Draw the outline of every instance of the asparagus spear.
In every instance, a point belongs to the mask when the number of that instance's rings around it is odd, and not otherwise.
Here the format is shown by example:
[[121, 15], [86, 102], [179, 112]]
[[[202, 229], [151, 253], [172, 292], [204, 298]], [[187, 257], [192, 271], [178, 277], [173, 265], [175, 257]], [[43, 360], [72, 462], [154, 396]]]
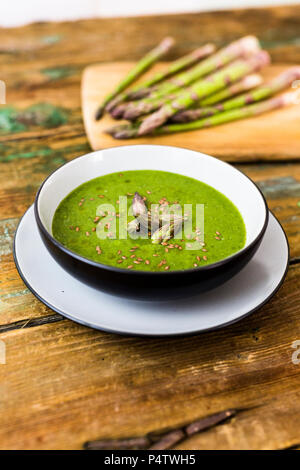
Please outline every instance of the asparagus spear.
[[[256, 87], [262, 83], [262, 77], [257, 74], [253, 74], [243, 78], [242, 80], [208, 97], [200, 102], [198, 106], [206, 106], [223, 101], [226, 99], [238, 94], [244, 91], [249, 90]], [[112, 111], [112, 116], [117, 119], [121, 118], [126, 110], [127, 103], [123, 103]], [[174, 122], [186, 122], [177, 119], [178, 114], [179, 116], [183, 113], [179, 113], [174, 116]], [[203, 113], [203, 117], [214, 113], [207, 112], [209, 113]]]
[[132, 212], [135, 217], [137, 217], [140, 215], [148, 214], [147, 213], [147, 207], [144, 200], [138, 192], [135, 192], [132, 202]]
[[151, 66], [172, 47], [174, 43], [174, 38], [168, 37], [163, 39], [159, 45], [151, 51], [138, 62], [128, 74], [117, 86], [114, 91], [107, 95], [104, 99], [101, 105], [96, 112], [95, 119], [98, 120], [102, 117], [105, 107], [117, 94], [121, 92], [135, 80], [139, 76], [144, 72]]
[[268, 64], [270, 60], [269, 55], [266, 51], [260, 51], [259, 53], [247, 60], [239, 60], [229, 65], [220, 71], [208, 78], [197, 82], [188, 89], [183, 91], [178, 97], [177, 99], [168, 102], [157, 111], [144, 120], [138, 130], [139, 135], [145, 135], [150, 133], [156, 128], [160, 126], [180, 110], [191, 107], [194, 103], [224, 88], [229, 84], [237, 81], [248, 74], [263, 67], [263, 66]]
[[261, 85], [263, 78], [258, 74], [252, 74], [245, 77], [240, 81], [210, 96], [203, 100], [198, 104], [201, 106], [209, 106], [214, 104], [219, 103], [233, 96], [257, 87], [257, 86]]
[[177, 113], [172, 119], [173, 122], [190, 122], [204, 117], [211, 116], [220, 112], [242, 107], [244, 105], [260, 101], [273, 95], [291, 86], [294, 81], [300, 78], [300, 67], [293, 67], [284, 72], [266, 84], [264, 84], [250, 93], [246, 93], [225, 102], [212, 107], [201, 108], [188, 110]]
[[[229, 122], [254, 116], [287, 106], [287, 105], [299, 103], [299, 91], [297, 92], [288, 92], [282, 95], [268, 99], [260, 103], [248, 105], [244, 106], [244, 107], [222, 112], [212, 117], [195, 121], [188, 123], [171, 124], [155, 129], [152, 135], [162, 135], [172, 133], [182, 132], [212, 127]], [[138, 135], [138, 126], [126, 125], [121, 126], [117, 126], [117, 130], [114, 134], [111, 128], [110, 134], [117, 139], [126, 139], [140, 136]]]
[[167, 223], [160, 228], [157, 229], [152, 236], [152, 243], [155, 244], [159, 244], [162, 242], [166, 242], [175, 236], [175, 235], [182, 226], [183, 220], [184, 219], [179, 219], [177, 220], [170, 222], [172, 223]]
[[238, 58], [243, 57], [247, 57], [252, 54], [257, 52], [260, 48], [258, 41], [254, 36], [247, 36], [236, 41], [230, 44], [188, 71], [182, 73], [164, 82], [146, 98], [137, 102], [131, 102], [126, 105], [125, 110], [123, 106], [123, 118], [133, 120], [142, 115], [149, 113], [158, 108], [164, 103], [166, 97], [174, 93], [179, 92], [182, 88], [187, 86], [205, 76], [212, 73]]
[[147, 207], [141, 195], [136, 191], [132, 203], [132, 212], [135, 218], [128, 223], [127, 228], [129, 234], [134, 235], [140, 233], [147, 233], [152, 224], [158, 228], [156, 232], [158, 232], [160, 221], [166, 228], [167, 224], [176, 226], [183, 223], [186, 217], [182, 217], [168, 212], [159, 214], [148, 212]]
[[142, 83], [137, 85], [126, 92], [124, 92], [116, 96], [116, 98], [109, 102], [105, 109], [110, 112], [111, 112], [113, 117], [118, 117], [118, 114], [113, 112], [113, 109], [121, 102], [130, 100], [139, 99], [150, 94], [150, 87], [159, 82], [196, 63], [205, 57], [213, 53], [216, 47], [212, 44], [207, 44], [197, 49], [173, 62], [163, 71], [158, 72]]

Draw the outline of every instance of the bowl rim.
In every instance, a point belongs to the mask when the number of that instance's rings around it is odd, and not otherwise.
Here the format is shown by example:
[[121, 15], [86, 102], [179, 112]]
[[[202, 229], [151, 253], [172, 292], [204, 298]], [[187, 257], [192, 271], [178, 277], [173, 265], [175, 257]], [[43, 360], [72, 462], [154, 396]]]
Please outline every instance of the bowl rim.
[[[150, 144], [134, 144], [132, 145], [123, 145], [96, 150], [77, 157], [61, 165], [47, 176], [40, 186], [36, 194], [34, 202], [34, 211], [35, 217], [38, 227], [50, 242], [60, 250], [74, 259], [98, 269], [102, 269], [122, 274], [127, 273], [132, 276], [140, 275], [145, 277], [154, 276], [172, 276], [187, 273], [193, 273], [209, 271], [221, 267], [238, 258], [251, 249], [263, 236], [267, 228], [269, 217], [269, 211], [266, 200], [261, 190], [252, 179], [239, 169], [228, 163], [210, 155], [200, 152], [182, 147], [177, 147], [168, 145]], [[225, 258], [213, 263], [188, 269], [165, 271], [156, 271], [130, 270], [100, 263], [89, 259], [71, 250], [55, 239], [48, 231], [40, 218], [38, 206], [40, 194], [46, 183], [53, 175], [64, 167], [76, 160], [82, 159], [97, 153], [118, 149], [133, 147], [164, 147], [175, 148], [181, 150], [186, 150], [195, 153], [199, 153], [230, 167], [232, 171], [237, 171], [249, 180], [258, 192], [264, 204], [265, 213], [264, 222], [260, 231], [253, 241], [237, 252]]]

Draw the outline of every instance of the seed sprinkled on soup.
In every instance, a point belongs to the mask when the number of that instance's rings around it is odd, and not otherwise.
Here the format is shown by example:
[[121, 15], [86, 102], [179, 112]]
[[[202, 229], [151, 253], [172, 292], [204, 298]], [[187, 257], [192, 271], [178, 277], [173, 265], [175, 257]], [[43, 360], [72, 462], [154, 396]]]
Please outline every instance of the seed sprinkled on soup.
[[207, 184], [185, 176], [168, 172], [149, 170], [137, 170], [110, 174], [93, 179], [76, 188], [60, 203], [54, 215], [52, 228], [53, 236], [70, 250], [84, 257], [99, 263], [125, 269], [163, 272], [188, 269], [195, 269], [221, 260], [244, 248], [246, 237], [245, 226], [241, 215], [233, 203], [224, 195]]

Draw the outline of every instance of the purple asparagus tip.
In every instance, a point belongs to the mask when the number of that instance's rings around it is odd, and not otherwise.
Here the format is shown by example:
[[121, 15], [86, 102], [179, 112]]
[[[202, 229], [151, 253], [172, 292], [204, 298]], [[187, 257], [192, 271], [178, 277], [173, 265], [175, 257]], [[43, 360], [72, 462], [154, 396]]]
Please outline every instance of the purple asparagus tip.
[[99, 107], [96, 112], [95, 115], [95, 120], [97, 121], [101, 119], [103, 115], [104, 111], [104, 107], [102, 106], [103, 107]]
[[131, 106], [129, 105], [125, 111], [123, 115], [123, 118], [130, 121], [137, 119], [141, 114], [140, 110], [136, 107], [135, 106]]
[[254, 65], [256, 65], [256, 70], [258, 70], [270, 64], [271, 60], [269, 53], [266, 51], [262, 50], [260, 51], [248, 60], [251, 62], [253, 61]]
[[111, 112], [120, 102], [120, 97], [118, 96], [115, 98], [107, 104], [105, 108], [107, 112]]
[[150, 134], [152, 131], [164, 123], [166, 119], [164, 109], [162, 108], [158, 111], [149, 116], [148, 118], [144, 120], [139, 128], [138, 133], [139, 136]]
[[248, 35], [250, 36], [246, 36], [240, 40], [235, 43], [232, 44], [232, 47], [236, 47], [238, 43], [238, 47], [240, 47], [242, 51], [242, 56], [247, 57], [258, 52], [260, 49], [260, 45], [258, 39], [254, 36]]
[[202, 59], [203, 57], [203, 56], [212, 54], [215, 50], [216, 48], [214, 44], [210, 43], [209, 43], [199, 48], [194, 51], [193, 54], [196, 58]]
[[175, 44], [175, 41], [173, 37], [167, 37], [163, 39], [159, 46], [160, 48], [166, 52]]
[[116, 119], [122, 119], [124, 112], [126, 108], [126, 105], [124, 104], [122, 104], [112, 109], [110, 113], [113, 118]]
[[151, 88], [144, 88], [134, 91], [128, 93], [128, 100], [137, 100], [143, 98], [147, 96], [151, 93]]

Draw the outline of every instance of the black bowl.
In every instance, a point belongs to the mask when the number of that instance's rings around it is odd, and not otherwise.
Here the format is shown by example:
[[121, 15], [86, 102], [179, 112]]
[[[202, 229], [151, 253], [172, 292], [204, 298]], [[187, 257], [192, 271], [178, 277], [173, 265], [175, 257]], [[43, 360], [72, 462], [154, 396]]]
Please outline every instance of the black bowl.
[[[50, 175], [40, 187], [35, 200], [35, 216], [42, 239], [49, 252], [60, 265], [72, 275], [87, 284], [111, 294], [143, 300], [167, 300], [196, 294], [210, 290], [224, 283], [241, 270], [251, 259], [260, 245], [268, 223], [268, 210], [266, 202], [262, 194], [255, 184], [245, 175], [230, 165], [210, 156], [184, 149], [166, 146], [146, 145], [117, 147], [92, 153], [75, 159], [61, 167]], [[127, 270], [98, 263], [85, 258], [71, 251], [53, 238], [51, 228], [53, 216], [58, 205], [63, 198], [79, 185], [95, 177], [110, 173], [139, 169], [148, 169], [170, 171], [195, 178], [206, 183], [225, 194], [239, 209], [246, 225], [247, 237], [245, 247], [236, 253], [216, 263], [187, 270], [156, 272]]]

